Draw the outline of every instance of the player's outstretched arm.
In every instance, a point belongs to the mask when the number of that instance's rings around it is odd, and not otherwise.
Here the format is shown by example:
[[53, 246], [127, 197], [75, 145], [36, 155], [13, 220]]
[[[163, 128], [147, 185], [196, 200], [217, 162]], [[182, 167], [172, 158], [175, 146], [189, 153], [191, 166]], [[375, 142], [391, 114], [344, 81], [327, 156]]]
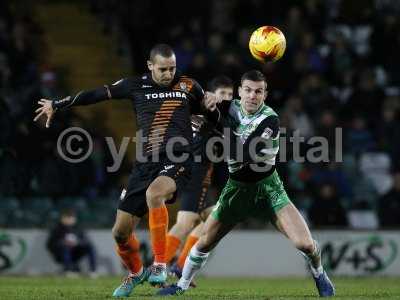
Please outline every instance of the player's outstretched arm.
[[55, 113], [57, 110], [79, 105], [87, 105], [110, 99], [109, 91], [107, 86], [93, 90], [87, 91], [82, 91], [77, 94], [73, 96], [68, 96], [62, 99], [49, 100], [47, 99], [42, 99], [38, 101], [40, 107], [34, 112], [37, 114], [33, 120], [36, 121], [43, 115], [47, 116], [46, 125], [46, 129], [50, 126]]
[[82, 91], [77, 94], [72, 96], [68, 96], [62, 99], [49, 100], [47, 99], [41, 99], [38, 103], [40, 107], [35, 111], [36, 115], [33, 121], [37, 121], [44, 114], [47, 118], [46, 123], [46, 127], [49, 127], [56, 111], [60, 109], [65, 109], [74, 106], [95, 104], [96, 103], [113, 98], [116, 99], [123, 99], [128, 98], [132, 83], [132, 79], [122, 79], [111, 85], [105, 85], [102, 87], [92, 90]]
[[202, 108], [204, 115], [208, 121], [215, 125], [219, 122], [221, 115], [219, 110], [216, 105], [217, 101], [215, 94], [210, 92], [206, 92], [203, 99], [202, 104]]
[[236, 126], [233, 124], [235, 123], [232, 117], [230, 117], [229, 113], [229, 109], [232, 102], [229, 100], [223, 100], [223, 101], [216, 103], [214, 111], [208, 114], [208, 118], [214, 125], [214, 129], [215, 131], [220, 133], [221, 134], [223, 133], [225, 128], [230, 129], [234, 129]]

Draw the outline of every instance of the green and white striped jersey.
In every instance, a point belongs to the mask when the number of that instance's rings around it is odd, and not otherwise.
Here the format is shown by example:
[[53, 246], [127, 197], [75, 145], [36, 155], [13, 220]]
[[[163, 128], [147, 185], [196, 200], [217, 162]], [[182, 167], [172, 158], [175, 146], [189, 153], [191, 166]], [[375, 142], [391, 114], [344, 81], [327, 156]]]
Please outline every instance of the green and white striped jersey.
[[241, 107], [239, 99], [234, 99], [229, 108], [229, 115], [234, 121], [234, 133], [239, 143], [243, 148], [243, 158], [237, 156], [229, 158], [228, 162], [229, 172], [237, 179], [243, 179], [249, 182], [249, 176], [258, 181], [267, 175], [260, 171], [254, 171], [254, 165], [271, 166], [267, 170], [275, 169], [275, 164], [276, 156], [279, 150], [279, 121], [277, 113], [273, 109], [263, 103], [258, 111], [251, 115], [244, 112]]

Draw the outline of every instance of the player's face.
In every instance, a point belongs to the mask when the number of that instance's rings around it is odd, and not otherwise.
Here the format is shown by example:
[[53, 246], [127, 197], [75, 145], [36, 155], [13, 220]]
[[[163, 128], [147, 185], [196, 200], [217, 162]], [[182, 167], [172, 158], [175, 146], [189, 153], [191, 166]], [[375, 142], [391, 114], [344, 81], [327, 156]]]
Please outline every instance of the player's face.
[[244, 80], [242, 84], [239, 88], [239, 94], [241, 101], [241, 106], [244, 111], [250, 114], [254, 113], [258, 110], [265, 100], [268, 94], [266, 89], [266, 85], [264, 81], [260, 81]]
[[154, 61], [148, 61], [148, 67], [152, 74], [152, 79], [158, 84], [162, 86], [166, 86], [170, 85], [174, 78], [176, 71], [176, 59], [174, 54], [170, 57], [164, 57], [160, 55], [156, 55], [154, 58]]
[[220, 87], [215, 90], [216, 99], [218, 103], [222, 102], [223, 101], [231, 101], [233, 97], [233, 88], [231, 87]]

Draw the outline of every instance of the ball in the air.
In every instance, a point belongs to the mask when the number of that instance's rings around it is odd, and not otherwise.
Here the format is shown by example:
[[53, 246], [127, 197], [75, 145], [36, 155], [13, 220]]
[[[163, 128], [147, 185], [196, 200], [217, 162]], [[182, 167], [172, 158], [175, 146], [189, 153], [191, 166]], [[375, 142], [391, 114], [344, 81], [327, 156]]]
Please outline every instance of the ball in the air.
[[253, 32], [250, 38], [249, 43], [249, 48], [251, 53], [253, 57], [262, 62], [276, 61], [280, 59], [283, 55], [285, 51], [286, 47], [286, 40], [284, 34], [277, 28], [273, 26], [262, 26]]

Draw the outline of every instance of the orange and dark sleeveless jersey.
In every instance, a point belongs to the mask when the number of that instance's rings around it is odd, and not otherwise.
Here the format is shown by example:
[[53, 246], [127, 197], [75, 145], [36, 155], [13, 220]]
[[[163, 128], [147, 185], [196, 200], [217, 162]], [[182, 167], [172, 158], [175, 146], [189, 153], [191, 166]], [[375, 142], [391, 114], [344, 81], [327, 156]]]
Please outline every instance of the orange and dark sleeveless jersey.
[[155, 152], [165, 152], [168, 141], [174, 141], [172, 150], [178, 152], [191, 152], [192, 138], [192, 132], [190, 115], [202, 113], [202, 107], [201, 103], [204, 96], [204, 92], [200, 85], [194, 80], [186, 76], [176, 74], [174, 79], [170, 86], [166, 87], [160, 86], [152, 80], [151, 74], [147, 73], [140, 77], [135, 77], [122, 79], [111, 85], [106, 85], [102, 88], [90, 91], [85, 91], [78, 93], [75, 97], [70, 96], [60, 100], [53, 100], [53, 107], [57, 109], [67, 107], [74, 105], [84, 105], [91, 104], [108, 99], [130, 99], [137, 118], [138, 133], [143, 137], [142, 143], [143, 155], [149, 155]]

